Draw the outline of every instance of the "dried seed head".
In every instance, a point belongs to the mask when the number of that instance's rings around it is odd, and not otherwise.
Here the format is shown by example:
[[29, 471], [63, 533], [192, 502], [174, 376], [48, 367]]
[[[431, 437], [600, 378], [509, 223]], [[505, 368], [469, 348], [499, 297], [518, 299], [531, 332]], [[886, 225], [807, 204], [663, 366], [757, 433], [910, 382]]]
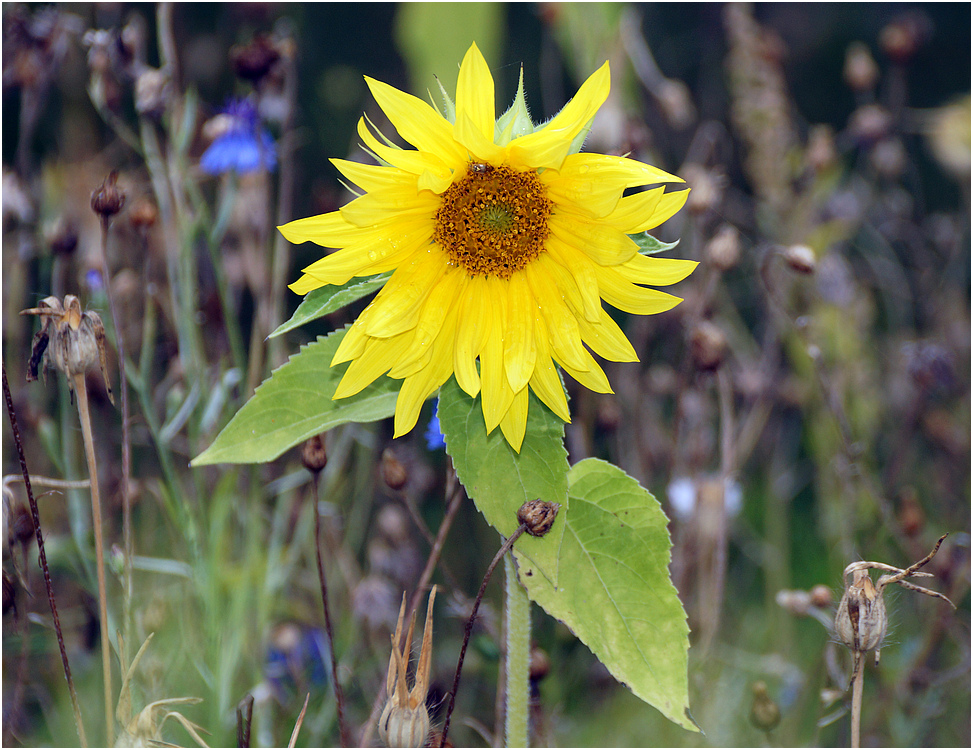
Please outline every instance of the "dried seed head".
[[388, 747], [423, 747], [430, 732], [430, 721], [426, 705], [432, 654], [432, 616], [436, 590], [433, 585], [429, 598], [419, 659], [416, 669], [414, 686], [410, 692], [407, 687], [406, 676], [415, 622], [414, 615], [409, 627], [404, 650], [400, 644], [405, 615], [405, 594], [403, 596], [395, 632], [392, 636], [392, 648], [386, 686], [388, 699], [378, 724], [379, 736]]
[[726, 337], [722, 330], [710, 321], [703, 321], [693, 329], [690, 341], [691, 355], [697, 368], [704, 371], [712, 371], [718, 369], [723, 362], [727, 351], [727, 342]]
[[250, 82], [255, 85], [268, 74], [274, 65], [280, 58], [280, 53], [268, 38], [262, 35], [255, 37], [247, 46], [236, 46], [230, 49], [230, 58], [235, 74], [239, 77]]
[[706, 258], [714, 267], [724, 272], [731, 269], [739, 262], [740, 254], [740, 239], [738, 230], [730, 224], [724, 224], [714, 236], [706, 245]]
[[541, 537], [547, 534], [553, 525], [560, 507], [557, 503], [548, 502], [537, 499], [523, 504], [518, 511], [517, 516], [519, 524], [526, 525], [526, 532], [532, 536]]
[[146, 229], [154, 225], [158, 217], [158, 210], [152, 200], [142, 195], [134, 201], [129, 211], [129, 220], [134, 228], [141, 230]]
[[117, 172], [113, 170], [105, 179], [102, 185], [91, 194], [91, 207], [94, 212], [100, 215], [105, 222], [116, 214], [120, 212], [125, 202], [125, 194], [117, 186]]
[[408, 479], [408, 471], [406, 467], [396, 456], [392, 450], [387, 448], [382, 454], [381, 467], [383, 479], [390, 488], [397, 491], [404, 487]]
[[301, 458], [303, 464], [306, 469], [315, 474], [323, 470], [327, 463], [327, 456], [325, 444], [324, 434], [313, 436], [306, 441], [302, 447]]
[[848, 585], [839, 604], [835, 620], [835, 632], [838, 638], [856, 654], [864, 653], [872, 650], [876, 650], [876, 660], [887, 630], [888, 620], [882, 591], [876, 588], [865, 568], [857, 567], [851, 570], [853, 576], [852, 583]]
[[780, 723], [781, 713], [778, 706], [769, 695], [766, 683], [759, 681], [752, 685], [753, 697], [750, 714], [750, 722], [761, 731], [770, 732]]
[[828, 587], [820, 584], [813, 587], [810, 591], [811, 604], [816, 607], [821, 608], [826, 608], [832, 606], [833, 602], [833, 597], [832, 590]]
[[27, 375], [28, 381], [36, 380], [41, 363], [59, 370], [68, 376], [69, 388], [73, 388], [73, 376], [84, 373], [98, 361], [110, 400], [114, 404], [107, 368], [106, 337], [104, 326], [99, 315], [91, 311], [82, 311], [80, 301], [75, 295], [67, 295], [62, 302], [53, 296], [43, 299], [38, 307], [21, 311], [21, 315], [33, 314], [41, 316], [42, 330], [34, 337]]
[[805, 245], [793, 245], [786, 248], [782, 254], [789, 267], [796, 272], [807, 275], [815, 272], [816, 266], [816, 257], [814, 251], [809, 247]]
[[847, 48], [844, 69], [844, 80], [854, 92], [864, 93], [870, 91], [875, 87], [879, 76], [879, 69], [868, 47], [860, 42], [854, 42]]

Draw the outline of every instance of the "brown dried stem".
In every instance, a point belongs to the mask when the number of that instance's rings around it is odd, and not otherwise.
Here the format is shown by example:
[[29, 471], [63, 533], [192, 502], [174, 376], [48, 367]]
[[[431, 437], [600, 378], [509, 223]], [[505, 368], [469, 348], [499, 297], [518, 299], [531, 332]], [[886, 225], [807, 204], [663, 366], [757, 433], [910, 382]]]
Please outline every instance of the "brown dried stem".
[[76, 393], [83, 438], [91, 483], [92, 518], [95, 541], [95, 547], [102, 654], [107, 742], [108, 746], [114, 746], [114, 733], [112, 688], [106, 593], [105, 567], [100, 495], [94, 442], [84, 372], [72, 375]]
[[61, 627], [41, 529], [38, 507], [32, 491], [31, 482], [11, 396], [4, 362], [2, 369], [2, 380], [5, 403], [28, 497], [38, 549], [40, 565], [42, 569], [55, 631], [58, 643], [64, 672], [67, 682], [80, 743], [82, 747], [88, 747], [78, 699], [66, 651]]
[[350, 747], [353, 743], [344, 712], [344, 698], [342, 688], [338, 678], [337, 661], [327, 588], [326, 577], [323, 564], [321, 549], [321, 524], [318, 506], [319, 471], [313, 471], [312, 476], [315, 527], [315, 546], [318, 574], [324, 611], [326, 635], [330, 654], [332, 683], [335, 695], [340, 737], [342, 747]]
[[527, 523], [522, 523], [503, 544], [491, 562], [485, 574], [465, 627], [464, 638], [459, 656], [452, 686], [443, 729], [440, 739], [439, 748], [444, 747], [447, 739], [450, 721], [461, 676], [466, 651], [469, 643], [479, 607], [490, 579], [496, 567], [507, 552], [511, 550], [514, 544], [527, 529]]

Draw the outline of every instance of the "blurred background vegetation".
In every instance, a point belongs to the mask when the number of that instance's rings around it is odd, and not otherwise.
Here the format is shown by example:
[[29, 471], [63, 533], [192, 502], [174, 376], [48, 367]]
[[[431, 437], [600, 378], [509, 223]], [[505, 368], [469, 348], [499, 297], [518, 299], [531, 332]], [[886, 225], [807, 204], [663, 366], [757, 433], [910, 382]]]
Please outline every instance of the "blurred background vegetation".
[[[600, 396], [569, 385], [574, 419], [566, 434], [571, 460], [597, 455], [620, 465], [660, 498], [672, 521], [673, 575], [692, 625], [689, 693], [700, 736], [676, 728], [617, 684], [570, 632], [535, 608], [535, 745], [847, 745], [849, 656], [828, 632], [845, 565], [861, 558], [905, 567], [949, 532], [927, 584], [951, 597], [959, 610], [902, 589], [891, 595], [891, 633], [878, 668], [868, 668], [863, 716], [864, 745], [970, 745], [970, 6], [966, 4], [270, 4], [3, 4], [3, 358], [32, 476], [86, 479], [77, 417], [62, 376], [26, 384], [33, 320], [17, 314], [49, 295], [75, 294], [106, 321], [117, 404], [116, 336], [100, 271], [101, 225], [88, 200], [112, 169], [127, 200], [108, 237], [110, 276], [128, 363], [133, 472], [127, 489], [121, 480], [121, 413], [110, 405], [99, 375], [89, 375], [113, 575], [109, 583], [110, 632], [124, 631], [128, 660], [149, 633], [156, 633], [133, 677], [133, 714], [154, 701], [193, 696], [204, 700], [175, 708], [208, 731], [211, 745], [235, 745], [237, 702], [254, 695], [253, 744], [286, 744], [306, 693], [311, 694], [298, 745], [338, 743], [313, 545], [315, 503], [296, 449], [269, 466], [187, 468], [267, 375], [302, 344], [351, 320], [363, 303], [268, 342], [266, 337], [300, 302], [282, 287], [320, 251], [286, 247], [272, 227], [285, 221], [337, 209], [349, 197], [328, 157], [362, 158], [355, 127], [362, 112], [395, 137], [366, 89], [363, 73], [422, 96], [439, 79], [452, 92], [459, 61], [474, 40], [494, 70], [500, 108], [511, 100], [521, 68], [534, 120], [552, 116], [603, 60], [612, 61], [612, 93], [596, 120], [586, 148], [636, 157], [684, 177], [694, 190], [686, 208], [659, 231], [700, 268], [675, 290], [686, 302], [664, 316], [619, 319], [643, 362], [605, 366], [616, 395]], [[383, 684], [399, 597], [414, 588], [445, 513], [446, 456], [427, 447], [421, 429], [393, 443], [390, 424], [349, 425], [330, 434], [320, 501], [339, 669], [356, 742], [374, 742], [367, 720]], [[9, 426], [4, 419], [3, 744], [76, 745], [77, 739], [28, 514]], [[37, 484], [41, 518], [66, 644], [90, 741], [104, 742], [98, 613], [87, 490], [50, 490]], [[440, 720], [470, 600], [499, 541], [470, 503], [462, 505], [433, 580], [446, 587], [437, 602], [432, 715]], [[451, 737], [458, 745], [486, 745], [495, 733], [500, 640], [499, 584], [493, 583], [465, 670]], [[232, 98], [248, 98], [277, 148], [273, 171], [200, 168], [200, 159], [226, 131], [220, 114]], [[132, 587], [126, 587], [122, 509], [126, 493], [132, 502]], [[755, 697], [776, 703], [782, 719], [772, 731], [751, 716]], [[142, 737], [191, 744], [190, 736], [172, 720]]]

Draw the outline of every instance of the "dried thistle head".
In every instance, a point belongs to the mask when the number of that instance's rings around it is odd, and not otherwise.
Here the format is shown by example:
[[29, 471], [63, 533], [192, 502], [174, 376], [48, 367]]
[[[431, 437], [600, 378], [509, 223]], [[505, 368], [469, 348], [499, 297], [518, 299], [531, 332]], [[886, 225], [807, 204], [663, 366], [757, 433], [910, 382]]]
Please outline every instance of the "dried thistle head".
[[[933, 577], [928, 573], [924, 573], [919, 570], [935, 556], [947, 535], [943, 535], [929, 554], [906, 569], [900, 569], [883, 563], [862, 561], [848, 565], [844, 572], [845, 589], [835, 617], [835, 633], [842, 642], [852, 650], [855, 658], [855, 670], [859, 668], [860, 656], [874, 649], [878, 664], [881, 646], [887, 630], [888, 620], [883, 595], [885, 587], [894, 582], [908, 589], [944, 600], [956, 608], [947, 597], [937, 592], [906, 582], [906, 577]], [[876, 583], [871, 580], [869, 569], [887, 570], [892, 575], [881, 575]], [[848, 583], [848, 576], [852, 576], [852, 582]]]
[[41, 319], [41, 330], [34, 336], [27, 374], [28, 382], [36, 380], [42, 365], [60, 370], [68, 377], [69, 389], [73, 389], [73, 376], [84, 373], [98, 361], [110, 400], [114, 406], [114, 400], [107, 368], [106, 337], [104, 326], [99, 315], [92, 311], [83, 311], [79, 299], [73, 295], [67, 295], [62, 301], [52, 295], [41, 301], [38, 307], [21, 311], [20, 315], [39, 315]]
[[406, 606], [404, 593], [395, 632], [392, 638], [392, 648], [386, 685], [388, 698], [379, 722], [378, 728], [381, 739], [388, 747], [423, 747], [430, 730], [430, 720], [425, 704], [429, 686], [432, 645], [432, 615], [436, 589], [434, 585], [429, 596], [421, 649], [412, 690], [407, 689], [406, 675], [415, 623], [415, 615], [410, 623], [404, 649], [400, 646]]

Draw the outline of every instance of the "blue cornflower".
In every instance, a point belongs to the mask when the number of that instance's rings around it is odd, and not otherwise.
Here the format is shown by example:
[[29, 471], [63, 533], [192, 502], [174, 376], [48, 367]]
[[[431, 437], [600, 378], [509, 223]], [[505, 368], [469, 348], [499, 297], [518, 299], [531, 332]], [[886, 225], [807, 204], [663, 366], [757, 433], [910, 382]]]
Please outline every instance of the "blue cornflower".
[[244, 174], [263, 169], [273, 171], [277, 164], [276, 147], [268, 131], [260, 127], [256, 106], [249, 100], [234, 100], [229, 103], [222, 114], [215, 118], [218, 122], [219, 133], [201, 157], [200, 166], [203, 171], [212, 175], [221, 175], [232, 171], [238, 174]]
[[437, 450], [445, 447], [445, 441], [442, 433], [438, 416], [438, 407], [439, 403], [437, 399], [433, 415], [425, 433], [428, 450]]

